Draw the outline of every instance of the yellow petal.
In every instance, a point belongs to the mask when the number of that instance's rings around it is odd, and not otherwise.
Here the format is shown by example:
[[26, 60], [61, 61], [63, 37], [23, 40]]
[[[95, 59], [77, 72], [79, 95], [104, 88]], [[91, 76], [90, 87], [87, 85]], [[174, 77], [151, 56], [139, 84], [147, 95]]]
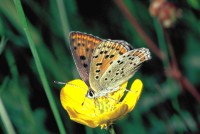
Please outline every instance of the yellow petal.
[[128, 106], [128, 110], [129, 112], [132, 111], [136, 104], [139, 98], [142, 91], [143, 85], [142, 81], [138, 79], [136, 79], [133, 83], [130, 90], [127, 94], [123, 101], [123, 103], [127, 104]]
[[98, 121], [95, 121], [96, 119], [86, 114], [82, 114], [75, 111], [77, 110], [73, 109], [69, 108], [71, 107], [67, 107], [67, 111], [70, 117], [70, 119], [78, 123], [89, 126], [90, 127], [94, 128], [98, 126], [99, 126], [99, 125]]
[[125, 104], [120, 104], [116, 109], [110, 112], [108, 112], [104, 113], [97, 118], [99, 126], [100, 124], [101, 126], [101, 128], [108, 125], [112, 124], [112, 122], [118, 119], [124, 115], [128, 110], [128, 106]]
[[75, 80], [74, 80], [66, 84], [62, 89], [60, 95], [61, 102], [63, 107], [66, 108], [66, 106], [67, 106], [71, 107], [70, 106], [74, 107], [74, 102], [77, 105], [81, 105], [84, 99], [84, 97], [87, 92], [88, 88], [86, 84], [82, 81], [78, 79]]
[[[93, 100], [85, 97], [86, 94], [88, 89], [87, 85], [81, 80], [77, 79], [72, 81], [71, 81], [64, 86], [66, 87], [63, 87], [60, 94], [60, 98], [62, 106], [67, 110], [66, 106], [67, 107], [69, 107], [75, 109], [80, 113], [85, 114], [83, 113], [88, 113], [90, 111], [90, 107], [93, 107], [94, 105], [94, 104]], [[84, 103], [84, 108], [83, 105], [83, 101]]]
[[113, 121], [114, 120], [115, 120], [125, 113], [127, 111], [128, 107], [127, 105], [122, 104], [119, 106], [114, 110], [110, 112], [107, 112], [103, 114], [100, 116], [99, 115], [99, 119], [102, 119], [98, 122], [100, 122], [100, 124], [107, 122], [109, 120]]

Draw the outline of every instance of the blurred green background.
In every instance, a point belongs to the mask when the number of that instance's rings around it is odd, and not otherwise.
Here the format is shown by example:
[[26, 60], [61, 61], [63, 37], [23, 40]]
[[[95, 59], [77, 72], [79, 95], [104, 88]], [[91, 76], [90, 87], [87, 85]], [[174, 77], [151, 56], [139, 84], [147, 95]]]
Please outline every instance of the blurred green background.
[[[65, 82], [72, 80], [79, 77], [69, 48], [68, 35], [69, 31], [79, 31], [89, 33], [105, 39], [115, 39], [124, 40], [130, 43], [134, 48], [143, 47], [150, 48], [152, 55], [152, 60], [144, 64], [137, 73], [130, 81], [138, 78], [142, 80], [144, 85], [143, 93], [135, 109], [124, 118], [113, 123], [117, 134], [147, 134], [200, 133], [200, 89], [200, 15], [200, 0], [189, 0], [183, 1], [173, 0], [172, 3], [182, 11], [182, 15], [172, 27], [167, 29], [161, 27], [160, 23], [150, 15], [149, 11], [150, 1], [146, 0], [101, 0], [97, 1], [91, 0], [21, 0], [22, 6], [25, 13], [25, 20], [21, 9], [19, 0], [0, 0], [0, 115], [0, 133], [19, 133], [23, 134], [27, 133], [34, 134], [42, 133], [95, 134], [103, 134], [107, 132], [98, 128], [92, 129], [88, 127], [78, 124], [70, 120], [68, 114], [61, 106], [59, 95], [62, 85], [58, 85], [54, 84], [54, 80]], [[148, 44], [152, 41], [158, 49], [153, 48]], [[158, 57], [160, 50], [165, 57]], [[144, 34], [138, 31], [138, 27], [143, 29]], [[133, 18], [138, 22], [139, 26], [133, 22]], [[145, 40], [146, 35], [151, 41]], [[26, 23], [28, 25], [28, 32]]]

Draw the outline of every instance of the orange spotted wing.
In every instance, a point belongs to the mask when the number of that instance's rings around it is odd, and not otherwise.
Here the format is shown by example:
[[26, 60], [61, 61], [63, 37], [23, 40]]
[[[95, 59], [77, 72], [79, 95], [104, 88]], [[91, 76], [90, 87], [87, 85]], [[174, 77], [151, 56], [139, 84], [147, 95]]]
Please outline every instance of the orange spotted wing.
[[93, 54], [92, 60], [91, 63], [89, 78], [90, 85], [92, 89], [96, 92], [98, 92], [101, 90], [105, 90], [101, 88], [100, 81], [101, 78], [114, 61], [118, 59], [119, 57], [125, 53], [126, 53], [132, 49], [130, 45], [126, 42], [125, 41], [113, 40], [103, 40], [105, 41], [101, 42], [95, 50]]
[[70, 32], [69, 37], [71, 51], [77, 68], [81, 78], [85, 81], [88, 86], [89, 84], [89, 77], [90, 63], [93, 52], [96, 48], [103, 40], [98, 37], [94, 36], [90, 34], [82, 33], [83, 32], [72, 31], [74, 32]]

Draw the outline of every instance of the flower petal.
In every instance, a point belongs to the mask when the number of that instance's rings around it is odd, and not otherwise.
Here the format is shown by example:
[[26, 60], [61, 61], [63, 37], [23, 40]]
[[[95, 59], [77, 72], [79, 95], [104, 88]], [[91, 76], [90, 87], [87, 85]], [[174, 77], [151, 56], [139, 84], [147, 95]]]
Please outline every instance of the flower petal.
[[138, 79], [136, 79], [133, 83], [130, 90], [127, 94], [123, 101], [123, 103], [128, 105], [128, 112], [132, 111], [136, 104], [139, 98], [142, 91], [143, 85], [142, 81]]
[[[97, 127], [98, 125], [98, 124], [94, 122], [94, 118], [90, 115], [95, 114], [93, 109], [95, 104], [94, 105], [93, 99], [85, 98], [88, 88], [87, 85], [81, 80], [77, 79], [72, 81], [71, 81], [66, 84], [65, 87], [63, 87], [61, 91], [60, 96], [61, 103], [64, 108], [68, 113], [70, 117], [70, 119], [76, 122], [92, 127]], [[83, 104], [84, 102], [84, 106]]]
[[[64, 86], [61, 91], [60, 96], [61, 103], [65, 110], [67, 110], [67, 107], [69, 107], [73, 109], [77, 109], [75, 110], [79, 112], [77, 113], [86, 114], [94, 114], [94, 110], [91, 109], [95, 106], [93, 99], [86, 98], [85, 96], [87, 92], [88, 88], [87, 85], [81, 80], [78, 79], [71, 81]], [[84, 107], [83, 105], [84, 102]]]
[[73, 107], [79, 105], [81, 105], [83, 102], [88, 89], [87, 85], [81, 80], [77, 79], [72, 81], [71, 81], [66, 84], [62, 89], [60, 95], [60, 99], [63, 107], [66, 108], [66, 106]]
[[106, 126], [110, 126], [108, 125], [112, 124], [112, 122], [118, 119], [124, 115], [125, 115], [125, 114], [128, 110], [128, 106], [125, 104], [119, 104], [117, 108], [110, 112], [103, 113], [102, 115], [98, 116], [97, 121], [98, 119], [98, 124], [102, 126], [105, 126], [106, 123]]
[[75, 111], [77, 110], [73, 109], [69, 108], [71, 107], [67, 107], [67, 111], [70, 117], [70, 119], [78, 123], [89, 126], [90, 127], [94, 128], [98, 126], [99, 126], [99, 123], [95, 120], [96, 119], [88, 115], [79, 113]]

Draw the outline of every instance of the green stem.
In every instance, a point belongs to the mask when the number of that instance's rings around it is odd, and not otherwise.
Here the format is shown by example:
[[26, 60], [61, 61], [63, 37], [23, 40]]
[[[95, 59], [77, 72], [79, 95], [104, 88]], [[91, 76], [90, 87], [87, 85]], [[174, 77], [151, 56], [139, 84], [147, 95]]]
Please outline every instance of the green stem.
[[162, 60], [165, 70], [167, 70], [169, 68], [170, 64], [168, 57], [168, 51], [164, 35], [162, 27], [159, 22], [155, 19], [154, 20], [154, 25], [156, 32], [158, 40], [158, 43], [160, 48], [163, 52], [165, 55], [163, 60]]
[[0, 44], [0, 55], [1, 55], [3, 51], [8, 40], [8, 39], [5, 38], [5, 36], [2, 36]]
[[62, 0], [57, 0], [57, 5], [60, 17], [61, 21], [61, 25], [63, 30], [63, 33], [66, 44], [68, 43], [67, 38], [66, 38], [69, 32], [69, 25], [66, 13], [66, 10], [64, 5], [64, 1]]
[[9, 80], [9, 79], [7, 76], [2, 83], [2, 85], [0, 87], [0, 119], [2, 119], [2, 121], [7, 132], [7, 133], [11, 134], [15, 134], [16, 133], [10, 119], [6, 110], [4, 106], [3, 102], [1, 98], [1, 96], [4, 91], [4, 89], [5, 91]]
[[108, 134], [116, 134], [115, 129], [114, 131], [114, 126], [112, 125], [110, 125], [107, 130], [108, 130]]
[[10, 120], [8, 115], [3, 104], [1, 97], [0, 98], [0, 116], [3, 122], [3, 124], [4, 124], [7, 131], [7, 133], [11, 134], [15, 134], [15, 131]]
[[39, 57], [38, 53], [36, 49], [35, 44], [32, 38], [28, 27], [26, 18], [22, 7], [21, 2], [20, 0], [14, 0], [15, 6], [18, 12], [19, 16], [20, 19], [23, 27], [23, 29], [25, 33], [29, 43], [29, 46], [33, 55], [36, 65], [38, 71], [40, 76], [41, 81], [43, 86], [49, 102], [50, 106], [55, 118], [57, 124], [60, 132], [62, 134], [66, 134], [65, 129], [60, 116], [55, 102], [51, 91], [49, 85], [47, 81], [46, 74], [45, 76], [44, 70]]
[[[158, 40], [158, 43], [160, 48], [164, 54], [164, 57], [162, 61], [163, 62], [164, 70], [168, 70], [172, 67], [170, 67], [170, 62], [169, 57], [168, 50], [164, 34], [163, 29], [160, 23], [155, 19], [154, 20], [154, 25], [156, 32]], [[167, 77], [167, 83], [170, 85], [172, 85], [174, 81], [172, 78], [173, 77]]]

